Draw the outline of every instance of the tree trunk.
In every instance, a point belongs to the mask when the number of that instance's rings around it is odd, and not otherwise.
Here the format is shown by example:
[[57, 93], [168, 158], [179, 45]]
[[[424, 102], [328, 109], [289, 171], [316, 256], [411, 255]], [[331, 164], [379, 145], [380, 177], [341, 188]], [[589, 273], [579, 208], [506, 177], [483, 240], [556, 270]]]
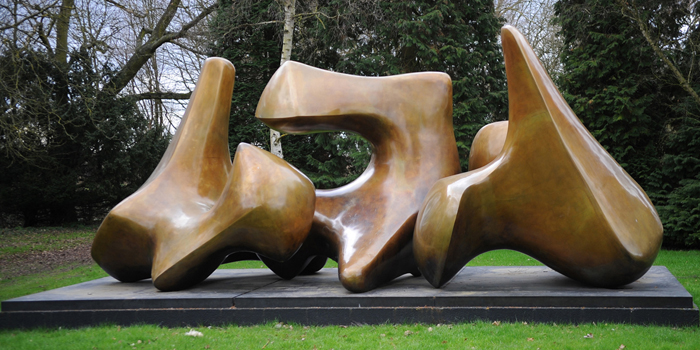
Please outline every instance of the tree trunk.
[[[284, 8], [284, 24], [283, 43], [280, 66], [290, 60], [293, 41], [294, 21], [296, 0], [284, 0], [280, 2]], [[281, 136], [279, 132], [272, 129], [270, 129], [270, 152], [281, 158], [283, 158], [282, 144], [280, 138]]]
[[56, 29], [56, 35], [55, 60], [59, 65], [61, 69], [67, 69], [68, 42], [68, 34], [70, 23], [71, 14], [74, 7], [74, 0], [63, 0], [60, 9], [57, 20]]

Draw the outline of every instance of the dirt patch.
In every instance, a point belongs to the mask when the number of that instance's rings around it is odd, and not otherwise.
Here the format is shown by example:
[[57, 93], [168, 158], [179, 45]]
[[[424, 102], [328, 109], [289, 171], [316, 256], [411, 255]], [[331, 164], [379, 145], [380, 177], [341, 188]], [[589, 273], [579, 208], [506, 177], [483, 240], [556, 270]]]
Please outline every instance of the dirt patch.
[[93, 261], [90, 254], [92, 232], [86, 232], [76, 237], [76, 233], [71, 236], [67, 234], [76, 230], [54, 229], [37, 229], [8, 232], [1, 232], [0, 239], [3, 239], [0, 248], [8, 248], [17, 247], [24, 248], [22, 252], [0, 254], [0, 279], [4, 280], [26, 275], [42, 273], [49, 273], [67, 265], [91, 265]]
[[7, 279], [30, 274], [45, 273], [69, 264], [88, 265], [93, 263], [90, 253], [91, 243], [84, 243], [74, 247], [53, 251], [32, 252], [8, 255], [0, 258], [0, 278]]

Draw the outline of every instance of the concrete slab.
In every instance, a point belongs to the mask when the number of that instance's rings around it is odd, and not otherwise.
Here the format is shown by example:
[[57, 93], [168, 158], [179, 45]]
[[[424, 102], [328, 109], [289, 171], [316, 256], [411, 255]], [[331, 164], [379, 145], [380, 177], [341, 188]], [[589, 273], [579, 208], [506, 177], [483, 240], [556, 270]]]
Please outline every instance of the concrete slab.
[[274, 283], [281, 280], [273, 273], [265, 269], [243, 269], [239, 270], [217, 270], [207, 279], [191, 289], [175, 292], [160, 292], [152, 284], [150, 279], [132, 283], [122, 283], [111, 277], [107, 277], [87, 282], [21, 297], [2, 302], [2, 312], [11, 311], [79, 310], [110, 309], [211, 308], [227, 308], [233, 306], [233, 299], [238, 296]]
[[235, 306], [240, 308], [287, 307], [478, 307], [502, 306], [519, 307], [670, 307], [693, 308], [692, 297], [664, 266], [655, 266], [644, 276], [634, 283], [617, 289], [594, 288], [574, 281], [546, 267], [529, 267], [466, 267], [449, 283], [441, 289], [433, 288], [424, 278], [405, 275], [378, 289], [369, 292], [357, 294], [345, 290], [338, 282], [335, 269], [324, 269], [315, 275], [298, 277], [290, 281], [272, 284], [235, 297]]
[[218, 270], [204, 282], [189, 290], [176, 292], [159, 292], [151, 285], [150, 280], [133, 283], [120, 283], [110, 277], [9, 300], [3, 301], [0, 316], [0, 328], [51, 327], [59, 326], [72, 327], [110, 323], [121, 324], [148, 323], [172, 326], [228, 324], [252, 324], [274, 321], [296, 322], [304, 324], [362, 324], [418, 322], [429, 323], [447, 323], [484, 320], [572, 323], [595, 322], [615, 322], [649, 324], [698, 325], [700, 314], [690, 295], [665, 267], [655, 266], [637, 282], [617, 289], [604, 289], [585, 286], [567, 278], [546, 267], [466, 267], [443, 289], [435, 289], [421, 277], [402, 276], [383, 287], [366, 293], [356, 294], [348, 292], [339, 283], [336, 269], [323, 269], [315, 275], [298, 277], [289, 281], [280, 279], [266, 269]]

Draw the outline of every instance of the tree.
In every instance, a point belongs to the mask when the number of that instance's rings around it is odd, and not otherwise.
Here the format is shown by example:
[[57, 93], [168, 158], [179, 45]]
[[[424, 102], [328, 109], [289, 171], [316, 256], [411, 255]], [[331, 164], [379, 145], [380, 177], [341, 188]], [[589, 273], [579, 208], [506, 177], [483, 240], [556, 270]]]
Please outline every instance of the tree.
[[[279, 1], [252, 1], [226, 2], [224, 1], [210, 23], [211, 37], [211, 55], [224, 57], [235, 63], [237, 74], [231, 109], [230, 136], [230, 149], [235, 149], [239, 142], [247, 142], [268, 150], [270, 146], [267, 128], [254, 117], [257, 102], [267, 82], [280, 65], [280, 55], [282, 48], [284, 19], [280, 16], [284, 14]], [[300, 135], [282, 135], [285, 145], [284, 159], [308, 174], [318, 188], [337, 187], [353, 180], [364, 170], [369, 159], [369, 145], [359, 137], [340, 133], [328, 134]], [[309, 3], [297, 2], [295, 16], [294, 42], [291, 57], [295, 60], [312, 64], [318, 63], [319, 55], [325, 60], [331, 47], [344, 26], [354, 19], [346, 17], [358, 10], [356, 2], [337, 1], [332, 3]], [[315, 64], [322, 68], [333, 68], [328, 64]]]
[[[168, 131], [162, 121], [147, 120], [146, 115], [137, 109], [135, 102], [145, 99], [171, 97], [159, 90], [133, 94], [144, 87], [134, 85], [134, 79], [160, 47], [168, 43], [178, 43], [219, 5], [189, 3], [197, 12], [183, 13], [181, 0], [170, 0], [160, 9], [155, 1], [148, 2], [154, 7], [136, 11], [133, 3], [99, 2], [92, 0], [15, 0], [8, 4], [0, 4], [0, 31], [2, 67], [0, 81], [0, 165], [3, 169], [0, 179], [0, 214], [21, 214], [27, 226], [42, 221], [54, 223], [78, 220], [93, 220], [97, 212], [115, 204], [135, 189], [151, 170], [153, 157], [159, 158], [169, 137]], [[150, 26], [134, 29], [132, 18], [156, 18]], [[139, 154], [143, 159], [131, 158]]]
[[[505, 75], [498, 37], [501, 23], [494, 15], [492, 1], [455, 1], [436, 4], [422, 2], [364, 1], [329, 0], [312, 4], [298, 3], [292, 59], [321, 68], [351, 74], [375, 76], [434, 70], [447, 72], [453, 78], [455, 129], [464, 170], [472, 138], [480, 127], [489, 122], [504, 119], [506, 115]], [[271, 58], [281, 47], [279, 36], [281, 21], [277, 14], [281, 13], [276, 2], [268, 1], [234, 7], [224, 3], [211, 24], [215, 39], [212, 53], [232, 60], [237, 68], [237, 81], [232, 108], [232, 149], [236, 142], [245, 141], [259, 145], [264, 144], [257, 122], [252, 117], [257, 99], [277, 66]], [[369, 158], [369, 145], [357, 136], [342, 133], [310, 135], [285, 135], [285, 159], [302, 170], [321, 188], [336, 187], [354, 179], [363, 171]]]
[[590, 131], [624, 168], [644, 188], [656, 205], [665, 229], [665, 246], [698, 246], [700, 242], [700, 210], [697, 199], [699, 184], [697, 175], [700, 170], [699, 145], [700, 130], [698, 120], [699, 105], [664, 58], [673, 63], [689, 85], [697, 84], [698, 74], [694, 68], [696, 64], [697, 46], [693, 43], [698, 34], [697, 14], [689, 12], [687, 2], [661, 0], [633, 1], [634, 13], [622, 3], [593, 0], [560, 0], [556, 5], [557, 21], [561, 25], [564, 48], [562, 55], [564, 72], [560, 80], [565, 98]]
[[559, 56], [562, 48], [562, 40], [557, 34], [560, 29], [558, 25], [553, 22], [554, 16], [554, 8], [555, 0], [495, 0], [495, 8], [496, 16], [504, 18], [506, 22], [516, 27], [525, 36], [545, 68], [555, 81], [561, 72], [561, 64]]
[[[108, 65], [113, 68], [109, 74], [102, 77], [103, 81], [97, 93], [109, 96], [117, 96], [131, 83], [141, 69], [162, 45], [176, 42], [186, 36], [190, 30], [217, 8], [217, 4], [195, 7], [201, 10], [192, 16], [176, 17], [182, 4], [182, 0], [172, 0], [165, 5], [165, 10], [159, 11], [154, 8], [146, 9], [146, 14], [140, 13], [129, 4], [125, 5], [112, 1], [105, 3], [97, 3], [93, 0], [15, 0], [10, 4], [0, 6], [9, 15], [2, 18], [0, 25], [3, 47], [13, 52], [28, 51], [45, 53], [52, 64], [65, 74], [68, 66], [68, 55], [71, 50], [82, 51], [89, 51], [93, 66], [98, 67]], [[126, 25], [131, 17], [144, 18], [149, 16], [157, 18], [152, 27], [133, 28]], [[22, 147], [27, 143], [17, 141], [8, 144], [10, 157], [30, 150]], [[10, 132], [15, 126], [2, 123], [0, 127], [5, 135], [17, 135]], [[136, 99], [165, 97], [157, 94], [134, 95]], [[67, 87], [63, 86], [61, 101], [67, 101]], [[132, 36], [133, 31], [140, 32], [138, 38]], [[125, 42], [123, 38], [132, 38], [134, 42]], [[17, 106], [10, 106], [6, 103], [6, 108], [14, 108]], [[58, 85], [66, 85], [60, 79]], [[166, 97], [184, 97], [171, 95]]]
[[[115, 99], [95, 98], [103, 72], [97, 72], [91, 65], [91, 58], [84, 52], [71, 52], [65, 74], [54, 65], [52, 59], [40, 53], [24, 51], [0, 55], [0, 73], [3, 78], [0, 87], [0, 97], [22, 107], [7, 109], [2, 117], [18, 127], [14, 132], [25, 133], [20, 140], [26, 143], [23, 147], [32, 147], [32, 154], [30, 159], [0, 157], [0, 213], [5, 214], [20, 214], [26, 227], [41, 223], [57, 224], [79, 220], [90, 221], [137, 189], [156, 165], [169, 140], [167, 132], [161, 128], [149, 128], [147, 120], [139, 114], [133, 101], [127, 98]], [[0, 151], [6, 152], [8, 142], [18, 141], [3, 134], [0, 138]], [[55, 84], [62, 79], [67, 85]], [[67, 101], [63, 100], [64, 95], [70, 97]]]
[[[280, 5], [283, 9], [284, 13], [284, 27], [282, 43], [282, 49], [280, 62], [280, 66], [290, 60], [293, 44], [293, 37], [295, 22], [296, 0], [278, 0]], [[277, 130], [270, 129], [270, 152], [282, 158], [283, 158], [283, 152], [280, 138], [281, 136]]]
[[439, 71], [448, 73], [453, 80], [454, 126], [463, 171], [467, 169], [468, 154], [474, 135], [484, 124], [507, 118], [505, 73], [500, 45], [497, 40], [502, 22], [494, 15], [493, 1], [400, 2], [384, 1], [379, 3], [381, 14], [355, 27], [348, 36], [356, 41], [347, 40], [338, 50], [343, 53], [333, 70], [360, 75], [388, 75], [424, 71]]

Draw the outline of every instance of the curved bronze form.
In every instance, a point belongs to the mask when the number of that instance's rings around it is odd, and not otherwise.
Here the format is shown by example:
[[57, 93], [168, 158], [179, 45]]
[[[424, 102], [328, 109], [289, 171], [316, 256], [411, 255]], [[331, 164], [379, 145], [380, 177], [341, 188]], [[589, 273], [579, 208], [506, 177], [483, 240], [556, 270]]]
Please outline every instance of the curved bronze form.
[[508, 121], [500, 121], [498, 122], [490, 123], [481, 128], [475, 137], [472, 143], [469, 155], [469, 169], [470, 171], [484, 166], [496, 159], [501, 152], [505, 143], [508, 127]]
[[298, 253], [283, 265], [268, 264], [274, 271], [285, 278], [294, 277], [314, 256], [328, 256], [338, 261], [340, 279], [344, 287], [353, 292], [368, 291], [404, 273], [417, 273], [413, 256], [412, 239], [416, 213], [429, 189], [439, 179], [459, 172], [459, 164], [452, 124], [452, 85], [448, 75], [441, 73], [419, 73], [377, 78], [353, 76], [325, 71], [294, 62], [287, 62], [275, 73], [261, 96], [256, 113], [257, 117], [272, 128], [293, 133], [317, 132], [327, 130], [354, 132], [366, 138], [373, 146], [373, 155], [367, 170], [355, 181], [338, 189], [316, 191], [316, 210], [310, 235]]
[[504, 147], [496, 159], [479, 169], [441, 180], [430, 191], [418, 215], [414, 240], [414, 251], [419, 268], [431, 284], [439, 288], [450, 280], [469, 260], [486, 251], [503, 248], [517, 250], [533, 256], [555, 270], [574, 279], [597, 286], [612, 287], [630, 283], [642, 276], [653, 263], [661, 244], [662, 227], [653, 205], [642, 189], [612, 158], [583, 126], [558, 91], [521, 34], [514, 27], [507, 26], [501, 31], [506, 64], [509, 98], [509, 125]]
[[185, 289], [207, 278], [231, 252], [252, 251], [280, 261], [291, 257], [305, 239], [311, 226], [315, 197], [313, 184], [301, 173], [276, 156], [248, 144], [240, 144], [232, 163], [228, 147], [228, 120], [235, 73], [234, 65], [223, 59], [211, 58], [206, 61], [182, 122], [160, 163], [149, 179], [139, 190], [116, 206], [107, 216], [98, 230], [92, 246], [92, 257], [103, 269], [118, 280], [128, 282], [151, 277], [155, 286], [163, 291]]

